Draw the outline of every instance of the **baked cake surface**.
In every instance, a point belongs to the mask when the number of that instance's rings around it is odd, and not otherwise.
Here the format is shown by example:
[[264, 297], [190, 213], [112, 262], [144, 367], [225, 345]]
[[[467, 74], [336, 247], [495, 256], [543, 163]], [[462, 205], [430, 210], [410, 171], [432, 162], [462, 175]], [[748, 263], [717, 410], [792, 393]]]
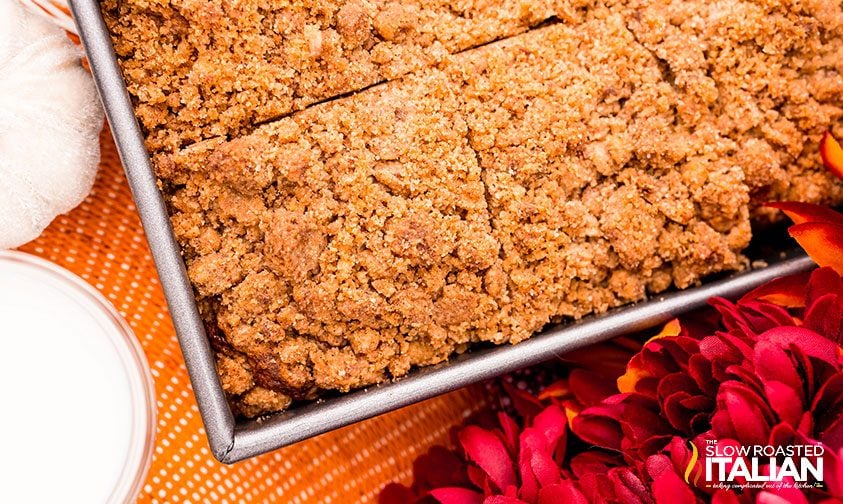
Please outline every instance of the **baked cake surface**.
[[694, 1], [676, 0], [609, 0], [610, 8], [623, 14], [636, 39], [662, 61], [666, 80], [682, 93], [686, 122], [693, 122], [707, 112], [713, 114], [716, 128], [736, 142], [738, 162], [752, 191], [754, 206], [769, 200], [795, 200], [819, 203], [840, 202], [841, 186], [824, 170], [819, 161], [818, 146], [822, 133], [831, 127], [839, 137], [843, 131], [836, 123], [840, 117], [843, 73], [843, 4], [835, 1], [747, 0]]
[[[413, 366], [437, 363], [477, 342], [517, 343], [554, 321], [603, 311], [674, 287], [685, 288], [714, 272], [741, 269], [753, 222], [770, 218], [759, 205], [767, 200], [784, 198], [823, 203], [843, 202], [843, 188], [822, 170], [816, 148], [821, 134], [843, 115], [842, 6], [824, 1], [795, 6], [785, 1], [718, 1], [631, 0], [594, 3], [550, 24], [464, 51], [458, 43], [431, 60], [409, 64], [389, 82], [318, 104], [250, 129], [258, 116], [271, 117], [278, 110], [259, 107], [233, 130], [220, 121], [180, 123], [173, 117], [147, 129], [158, 175], [215, 350], [224, 387], [241, 414], [253, 417], [330, 390], [345, 391], [404, 375]], [[185, 140], [202, 138], [219, 127], [221, 135], [171, 150]], [[138, 42], [118, 35], [128, 53]], [[202, 134], [179, 137], [201, 123]], [[156, 143], [159, 132], [180, 140]], [[208, 99], [208, 110], [229, 106]], [[155, 86], [154, 79], [137, 78], [141, 86]], [[501, 16], [476, 3], [485, 16]], [[131, 58], [124, 56], [124, 68], [134, 69]], [[138, 103], [158, 106], [137, 94]], [[503, 28], [486, 38], [512, 33]]]
[[262, 122], [284, 115], [313, 103], [351, 92], [439, 62], [447, 55], [522, 32], [551, 18], [576, 21], [579, 9], [592, 0], [340, 0], [242, 0], [234, 2], [199, 0], [105, 0], [102, 5], [130, 93], [137, 98], [136, 113], [147, 134], [147, 146], [151, 151], [169, 150], [215, 136], [236, 136]]
[[[178, 187], [171, 197], [174, 228], [183, 244], [188, 270], [208, 316], [212, 314], [225, 337], [221, 349], [226, 356], [245, 354], [255, 384], [304, 398], [317, 389], [347, 389], [404, 374], [411, 365], [437, 362], [468, 341], [492, 339], [500, 329], [498, 300], [486, 291], [486, 273], [498, 260], [498, 245], [491, 233], [479, 166], [467, 140], [467, 126], [458, 109], [457, 90], [442, 71], [431, 71], [418, 78], [370, 90], [353, 97], [320, 105], [262, 127], [252, 134], [229, 142], [211, 141], [191, 147], [160, 167], [161, 179]], [[242, 392], [242, 384], [231, 391]]]

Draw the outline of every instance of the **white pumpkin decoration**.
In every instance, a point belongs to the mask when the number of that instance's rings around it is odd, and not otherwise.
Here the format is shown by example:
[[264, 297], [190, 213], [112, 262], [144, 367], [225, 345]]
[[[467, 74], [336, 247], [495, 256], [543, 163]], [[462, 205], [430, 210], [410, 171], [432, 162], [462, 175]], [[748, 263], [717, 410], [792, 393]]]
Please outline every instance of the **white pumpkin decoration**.
[[46, 20], [27, 11], [15, 1], [0, 0], [0, 249], [15, 247], [36, 238], [55, 217], [72, 209], [82, 201], [91, 190], [99, 161], [99, 133], [103, 125], [103, 115], [91, 77], [81, 64], [81, 51], [67, 37], [64, 31]]
[[20, 0], [21, 4], [30, 11], [49, 20], [66, 31], [75, 35], [77, 34], [75, 25], [71, 15], [67, 0]]

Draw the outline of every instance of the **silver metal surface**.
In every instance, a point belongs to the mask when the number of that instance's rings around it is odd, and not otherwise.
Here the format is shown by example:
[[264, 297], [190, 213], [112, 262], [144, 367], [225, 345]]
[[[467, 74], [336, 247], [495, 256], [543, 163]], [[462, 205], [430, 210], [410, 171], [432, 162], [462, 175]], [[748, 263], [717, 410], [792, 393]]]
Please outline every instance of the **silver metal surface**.
[[259, 421], [235, 421], [220, 384], [213, 356], [185, 269], [134, 113], [97, 0], [69, 0], [120, 155], [161, 281], [213, 453], [221, 462], [232, 463], [486, 379], [520, 368], [542, 362], [571, 350], [622, 334], [655, 326], [681, 313], [702, 307], [711, 296], [735, 297], [773, 278], [806, 270], [814, 266], [810, 259], [800, 254], [782, 259], [765, 268], [747, 272], [597, 316], [551, 328], [521, 344], [473, 351], [444, 364], [415, 371], [405, 378], [386, 384], [301, 406]]
[[163, 199], [158, 189], [156, 179], [113, 48], [108, 32], [101, 13], [98, 0], [75, 0], [70, 4], [115, 141], [161, 282], [208, 436], [210, 447], [216, 457], [222, 459], [229, 451], [233, 444], [235, 422], [219, 382], [213, 355], [203, 326]]

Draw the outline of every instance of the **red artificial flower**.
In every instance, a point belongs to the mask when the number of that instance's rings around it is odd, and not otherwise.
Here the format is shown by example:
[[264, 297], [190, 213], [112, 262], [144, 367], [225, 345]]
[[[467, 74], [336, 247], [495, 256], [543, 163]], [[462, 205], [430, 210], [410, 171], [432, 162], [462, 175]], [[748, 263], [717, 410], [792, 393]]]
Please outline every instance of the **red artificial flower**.
[[[711, 502], [719, 504], [838, 502], [843, 500], [843, 260], [843, 215], [832, 210], [798, 202], [769, 203], [795, 221], [789, 232], [821, 267], [812, 272], [774, 280], [744, 295], [737, 303], [718, 298], [710, 299], [712, 310], [671, 322], [643, 345], [627, 337], [569, 355], [550, 370], [509, 375], [491, 388], [505, 396], [495, 422], [475, 420], [456, 431], [457, 450], [434, 447], [415, 462], [413, 486], [389, 485], [380, 496], [382, 503], [437, 502], [446, 504], [617, 503], [653, 504]], [[824, 447], [825, 486], [804, 488], [788, 485], [738, 491], [707, 486], [698, 447], [715, 440], [719, 447], [815, 445]], [[843, 177], [843, 148], [828, 134], [820, 147], [828, 169]], [[769, 475], [773, 468], [762, 465], [760, 471]]]
[[[542, 411], [523, 429], [506, 413], [499, 413], [498, 428], [488, 429], [469, 424], [459, 431], [458, 436], [464, 459], [463, 464], [453, 465], [454, 453], [435, 446], [424, 458], [427, 466], [450, 467], [449, 476], [439, 479], [440, 485], [431, 485], [431, 475], [416, 469], [416, 482], [412, 490], [398, 485], [391, 485], [381, 495], [381, 502], [407, 502], [428, 496], [446, 504], [491, 503], [537, 503], [566, 502], [587, 502], [581, 492], [563, 474], [559, 464], [564, 460], [567, 432], [567, 419], [563, 410], [557, 404], [551, 404]], [[420, 495], [419, 490], [427, 492]]]
[[[749, 293], [737, 303], [715, 298], [710, 302], [721, 315], [721, 327], [704, 336], [692, 336], [681, 330], [676, 335], [650, 340], [630, 362], [627, 373], [618, 380], [621, 393], [607, 398], [598, 406], [586, 409], [572, 421], [572, 432], [585, 441], [623, 454], [626, 464], [654, 478], [652, 457], [663, 452], [674, 437], [690, 440], [704, 436], [721, 440], [732, 440], [743, 445], [782, 445], [802, 440], [808, 443], [820, 443], [836, 451], [843, 447], [843, 371], [840, 345], [843, 320], [843, 281], [830, 267], [814, 270], [803, 289], [779, 290], [790, 285], [794, 279], [783, 279]], [[770, 299], [782, 301], [792, 309], [772, 303]]]

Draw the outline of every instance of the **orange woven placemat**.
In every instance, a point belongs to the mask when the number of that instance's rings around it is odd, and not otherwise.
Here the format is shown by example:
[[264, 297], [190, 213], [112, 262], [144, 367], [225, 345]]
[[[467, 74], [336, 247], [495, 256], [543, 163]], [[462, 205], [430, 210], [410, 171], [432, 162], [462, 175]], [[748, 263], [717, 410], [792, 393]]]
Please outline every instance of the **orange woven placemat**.
[[157, 275], [110, 133], [105, 129], [101, 135], [102, 159], [98, 179], [90, 196], [70, 214], [58, 217], [40, 238], [20, 249], [46, 258], [78, 274], [105, 295], [128, 321], [146, 353], [156, 385], [158, 420], [154, 458], [139, 502], [193, 503], [202, 502], [376, 502], [378, 492], [387, 481], [409, 481], [413, 459], [433, 444], [448, 442], [448, 428], [484, 405], [484, 399], [464, 389], [261, 456], [228, 467], [219, 463], [211, 455]]

